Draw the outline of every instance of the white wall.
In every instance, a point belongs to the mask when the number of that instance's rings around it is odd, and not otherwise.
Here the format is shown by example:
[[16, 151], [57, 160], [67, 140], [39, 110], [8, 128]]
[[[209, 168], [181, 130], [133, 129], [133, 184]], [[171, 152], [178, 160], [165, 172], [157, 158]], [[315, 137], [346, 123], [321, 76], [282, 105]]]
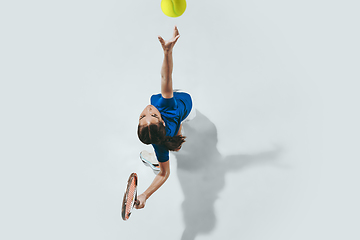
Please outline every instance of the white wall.
[[[359, 149], [359, 59], [358, 2], [352, 1], [202, 1], [188, 0], [185, 15], [174, 19], [167, 17], [161, 12], [160, 1], [9, 1], [0, 5], [1, 41], [0, 47], [1, 157], [1, 226], [0, 239], [126, 239], [135, 234], [135, 239], [180, 239], [186, 227], [182, 240], [198, 239], [292, 239], [358, 239], [359, 207], [360, 195], [358, 189]], [[167, 183], [148, 200], [146, 208], [134, 212], [130, 220], [124, 223], [119, 214], [123, 191], [129, 174], [136, 171], [139, 176], [139, 191], [145, 190], [155, 175], [141, 164], [137, 155], [144, 147], [136, 137], [137, 117], [153, 93], [160, 91], [159, 77], [162, 60], [162, 51], [156, 35], [169, 38], [176, 23], [181, 35], [174, 49], [174, 88], [181, 88], [191, 92], [200, 116], [188, 125], [188, 141], [179, 155], [171, 155], [171, 176]]]

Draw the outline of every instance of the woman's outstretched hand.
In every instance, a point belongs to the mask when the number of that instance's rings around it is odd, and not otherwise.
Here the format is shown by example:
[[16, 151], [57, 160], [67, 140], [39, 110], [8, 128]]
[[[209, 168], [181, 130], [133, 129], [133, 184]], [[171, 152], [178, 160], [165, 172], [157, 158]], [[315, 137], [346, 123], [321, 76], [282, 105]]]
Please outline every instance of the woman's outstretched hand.
[[137, 206], [135, 203], [135, 208], [137, 209], [141, 209], [145, 207], [146, 201], [146, 196], [144, 194], [140, 194], [142, 195], [139, 195], [137, 199], [139, 200], [139, 204]]
[[170, 39], [166, 41], [160, 36], [158, 36], [158, 38], [161, 44], [164, 51], [171, 51], [173, 48], [179, 37], [180, 37], [179, 32], [176, 25], [175, 25], [173, 33], [173, 37]]

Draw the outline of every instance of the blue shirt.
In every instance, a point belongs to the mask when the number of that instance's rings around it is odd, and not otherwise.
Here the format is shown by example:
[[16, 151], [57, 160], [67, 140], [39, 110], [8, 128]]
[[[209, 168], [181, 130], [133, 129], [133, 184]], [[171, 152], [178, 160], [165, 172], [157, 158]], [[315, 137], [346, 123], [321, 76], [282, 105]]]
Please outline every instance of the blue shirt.
[[[191, 97], [188, 93], [180, 92], [173, 92], [173, 98], [163, 98], [160, 94], [152, 95], [150, 100], [151, 104], [157, 108], [161, 114], [161, 116], [165, 123], [166, 136], [172, 136], [170, 137], [176, 136], [178, 132], [182, 121], [188, 116], [192, 108], [192, 101]], [[167, 150], [165, 146], [161, 145], [152, 144], [156, 155], [159, 162], [165, 162], [169, 160], [169, 150]]]

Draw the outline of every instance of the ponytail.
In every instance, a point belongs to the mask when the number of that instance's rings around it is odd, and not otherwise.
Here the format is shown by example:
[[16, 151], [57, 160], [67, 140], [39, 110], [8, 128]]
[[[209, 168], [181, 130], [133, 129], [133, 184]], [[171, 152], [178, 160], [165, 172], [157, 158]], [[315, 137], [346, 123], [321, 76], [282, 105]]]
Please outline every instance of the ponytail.
[[186, 137], [179, 135], [173, 137], [167, 136], [166, 137], [166, 133], [165, 126], [161, 123], [163, 122], [160, 122], [156, 124], [151, 124], [147, 126], [141, 126], [139, 123], [138, 128], [138, 134], [139, 140], [143, 143], [148, 145], [149, 144], [163, 145], [170, 151], [172, 151], [179, 150], [184, 142]]
[[162, 143], [168, 150], [173, 151], [178, 150], [182, 147], [181, 146], [185, 141], [185, 139], [186, 137], [179, 135], [173, 137], [167, 136], [165, 136], [165, 138], [163, 142]]

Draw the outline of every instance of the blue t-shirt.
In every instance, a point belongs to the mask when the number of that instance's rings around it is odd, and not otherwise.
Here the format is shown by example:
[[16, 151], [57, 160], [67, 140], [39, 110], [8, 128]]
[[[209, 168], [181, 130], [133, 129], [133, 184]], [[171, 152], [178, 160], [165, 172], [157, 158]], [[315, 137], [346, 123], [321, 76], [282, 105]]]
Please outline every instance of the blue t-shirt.
[[[192, 108], [192, 101], [191, 97], [188, 93], [180, 92], [173, 92], [173, 98], [163, 98], [161, 94], [152, 95], [150, 100], [151, 104], [157, 108], [161, 114], [161, 116], [165, 123], [166, 135], [171, 137], [176, 136], [178, 132], [182, 121], [188, 116]], [[155, 153], [159, 162], [165, 162], [169, 160], [169, 150], [167, 150], [165, 146], [161, 145], [152, 144], [153, 148], [154, 146]]]

